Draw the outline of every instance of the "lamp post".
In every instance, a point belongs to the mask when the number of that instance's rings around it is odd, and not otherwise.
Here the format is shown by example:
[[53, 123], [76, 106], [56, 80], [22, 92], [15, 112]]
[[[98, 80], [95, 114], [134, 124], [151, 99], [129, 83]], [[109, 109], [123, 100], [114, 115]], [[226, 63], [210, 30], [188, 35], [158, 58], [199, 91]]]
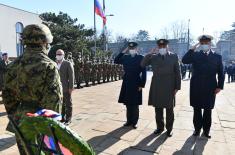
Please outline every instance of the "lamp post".
[[188, 21], [188, 30], [187, 43], [187, 50], [189, 50], [190, 44], [190, 18]]
[[[103, 31], [104, 35], [104, 50], [107, 51], [108, 49], [108, 44], [107, 31], [107, 27], [108, 26], [104, 25], [103, 29], [104, 33]], [[107, 17], [105, 18], [110, 17], [114, 16], [114, 14], [110, 14], [105, 16]]]

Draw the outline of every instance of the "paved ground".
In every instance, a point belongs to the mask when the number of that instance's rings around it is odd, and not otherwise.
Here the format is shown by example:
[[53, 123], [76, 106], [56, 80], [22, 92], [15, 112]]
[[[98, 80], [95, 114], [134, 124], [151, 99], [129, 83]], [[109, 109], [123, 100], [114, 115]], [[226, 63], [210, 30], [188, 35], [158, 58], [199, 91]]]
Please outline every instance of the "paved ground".
[[[73, 123], [69, 126], [74, 130], [91, 144], [98, 154], [103, 155], [154, 155], [158, 154], [163, 155], [198, 155], [202, 154], [207, 155], [230, 155], [235, 154], [235, 88], [235, 84], [225, 84], [225, 90], [217, 96], [216, 107], [213, 112], [212, 139], [208, 140], [203, 137], [196, 138], [191, 136], [193, 131], [192, 116], [192, 109], [189, 105], [189, 81], [182, 81], [182, 89], [177, 96], [177, 104], [175, 110], [174, 136], [168, 139], [165, 134], [165, 133], [159, 136], [152, 134], [156, 127], [155, 123], [153, 107], [147, 106], [147, 100], [150, 82], [148, 80], [144, 94], [144, 104], [140, 109], [140, 118], [137, 130], [121, 127], [125, 121], [125, 107], [117, 102], [118, 97], [121, 84], [121, 81], [105, 84], [104, 84], [75, 91], [73, 95], [74, 106]], [[0, 120], [1, 124], [0, 133], [0, 155], [18, 155], [13, 135], [10, 134], [4, 130], [7, 123], [6, 114], [2, 105], [0, 105]]]

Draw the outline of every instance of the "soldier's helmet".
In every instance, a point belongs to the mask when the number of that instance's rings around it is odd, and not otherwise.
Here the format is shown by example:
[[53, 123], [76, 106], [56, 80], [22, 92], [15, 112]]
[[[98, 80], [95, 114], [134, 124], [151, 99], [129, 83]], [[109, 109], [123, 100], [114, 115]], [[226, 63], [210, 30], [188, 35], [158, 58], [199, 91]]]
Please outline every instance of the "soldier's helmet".
[[31, 24], [33, 25], [29, 25], [25, 27], [22, 34], [22, 38], [23, 44], [27, 45], [30, 44], [39, 44], [48, 43], [48, 44], [52, 43], [53, 39], [53, 37], [50, 30], [46, 25], [42, 24]]

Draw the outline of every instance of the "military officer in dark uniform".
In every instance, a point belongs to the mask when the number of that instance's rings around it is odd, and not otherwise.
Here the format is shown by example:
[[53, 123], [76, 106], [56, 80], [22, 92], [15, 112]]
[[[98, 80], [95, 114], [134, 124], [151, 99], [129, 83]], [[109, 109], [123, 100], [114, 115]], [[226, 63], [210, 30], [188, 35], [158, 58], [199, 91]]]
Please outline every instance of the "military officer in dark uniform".
[[[211, 44], [212, 36], [207, 35], [203, 35], [199, 37], [199, 43], [192, 47], [183, 57], [182, 62], [186, 64], [192, 64], [192, 77], [190, 83], [190, 105], [194, 108], [194, 112], [193, 121], [195, 130], [193, 135], [196, 136], [200, 135], [201, 128], [203, 128], [203, 135], [208, 138], [211, 138], [210, 134], [210, 130], [212, 119], [212, 110], [214, 107], [216, 95], [223, 89], [224, 83], [224, 77], [222, 60], [222, 56], [214, 52], [211, 48]], [[199, 50], [196, 49], [199, 45]], [[201, 113], [203, 109], [203, 114]], [[218, 74], [218, 79], [217, 77]]]
[[235, 80], [235, 65], [233, 61], [232, 67], [232, 71], [231, 72], [232, 76], [232, 80], [230, 81], [234, 82]]
[[228, 75], [228, 83], [232, 82], [232, 78], [233, 66], [231, 63], [227, 68], [226, 71]]
[[181, 62], [180, 64], [181, 72], [182, 80], [185, 79], [186, 74], [187, 70], [187, 66]]
[[134, 42], [129, 42], [128, 47], [115, 58], [114, 63], [118, 64], [122, 64], [125, 72], [123, 77], [123, 81], [122, 85], [118, 102], [120, 103], [124, 103], [125, 106], [126, 104], [127, 112], [127, 122], [123, 125], [126, 126], [132, 126], [135, 130], [139, 117], [139, 107], [142, 103], [142, 88], [144, 88], [146, 81], [146, 71], [145, 67], [141, 67], [140, 63], [142, 62], [143, 56], [137, 54], [137, 46], [138, 44]]

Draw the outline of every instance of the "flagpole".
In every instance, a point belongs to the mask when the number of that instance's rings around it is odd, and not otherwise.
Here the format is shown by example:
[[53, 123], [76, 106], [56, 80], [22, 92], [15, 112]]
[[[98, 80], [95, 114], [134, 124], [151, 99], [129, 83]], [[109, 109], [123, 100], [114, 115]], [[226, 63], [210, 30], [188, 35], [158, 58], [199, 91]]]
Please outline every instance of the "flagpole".
[[95, 5], [95, 0], [94, 1], [94, 35], [95, 49], [94, 53], [95, 51], [95, 57], [96, 55], [96, 47], [97, 49], [96, 45], [97, 47], [96, 42], [97, 38], [96, 33], [96, 18]]
[[[104, 39], [103, 37], [104, 41], [104, 49], [106, 52], [106, 26], [103, 22], [103, 33], [104, 37], [103, 35]], [[105, 0], [103, 0], [103, 10], [105, 16]]]

